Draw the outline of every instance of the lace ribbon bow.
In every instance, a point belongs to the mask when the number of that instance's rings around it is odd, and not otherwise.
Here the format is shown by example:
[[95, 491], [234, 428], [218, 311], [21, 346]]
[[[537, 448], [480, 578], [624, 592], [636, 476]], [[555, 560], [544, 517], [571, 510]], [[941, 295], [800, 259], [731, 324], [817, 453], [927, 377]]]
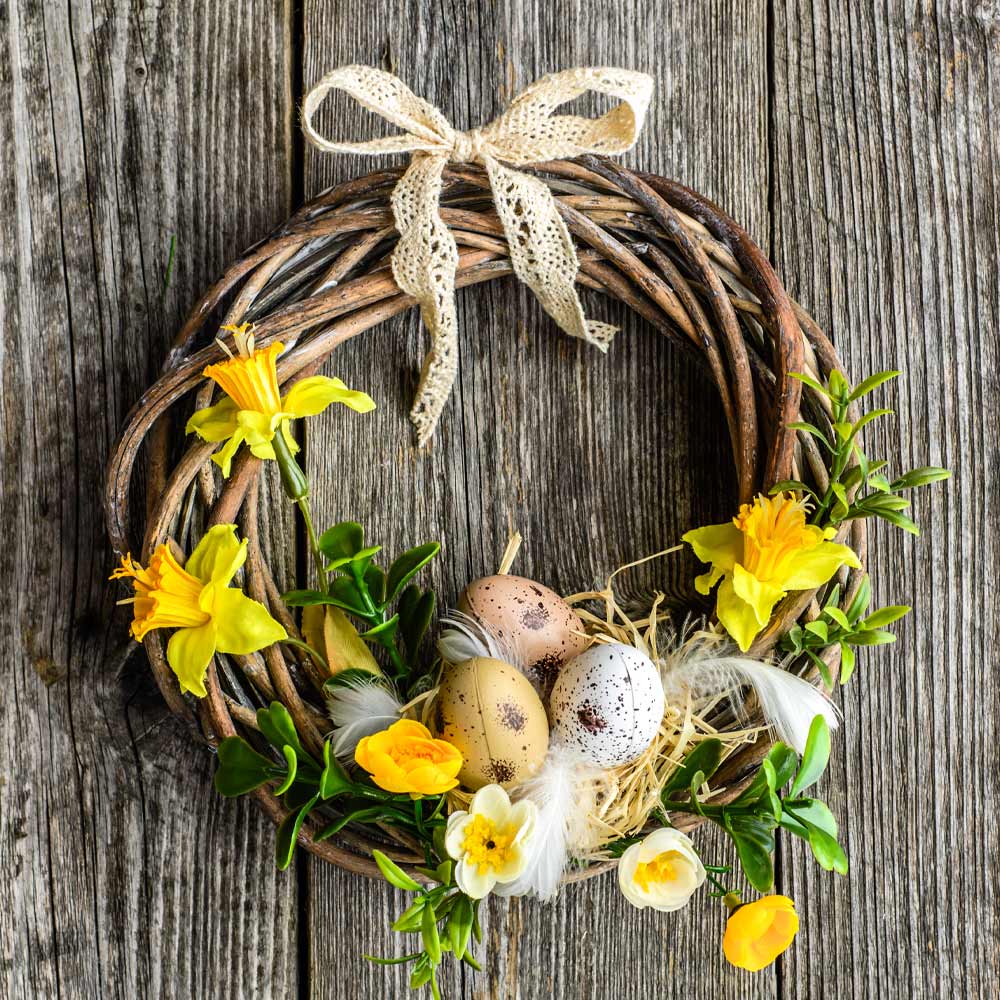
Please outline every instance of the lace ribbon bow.
[[[546, 76], [528, 87], [497, 120], [465, 133], [455, 130], [438, 109], [414, 94], [393, 74], [365, 66], [346, 66], [328, 73], [307, 94], [302, 109], [303, 132], [321, 150], [361, 154], [414, 153], [408, 168], [395, 187], [390, 201], [400, 238], [392, 256], [392, 272], [400, 289], [416, 298], [433, 343], [424, 362], [416, 401], [410, 415], [422, 444], [429, 440], [451, 389], [457, 369], [454, 281], [459, 259], [457, 245], [438, 212], [444, 166], [449, 162], [479, 162], [487, 172], [495, 206], [507, 239], [512, 266], [518, 277], [531, 288], [545, 310], [565, 332], [606, 350], [617, 328], [585, 318], [574, 284], [579, 265], [572, 239], [547, 185], [535, 178], [502, 165], [516, 166], [585, 154], [621, 154], [635, 144], [651, 98], [653, 80], [649, 75], [615, 68], [578, 68]], [[343, 90], [364, 107], [404, 130], [402, 134], [361, 142], [333, 142], [320, 135], [311, 123], [318, 107], [330, 90]], [[597, 119], [554, 114], [555, 109], [589, 90], [608, 95], [622, 102]]]

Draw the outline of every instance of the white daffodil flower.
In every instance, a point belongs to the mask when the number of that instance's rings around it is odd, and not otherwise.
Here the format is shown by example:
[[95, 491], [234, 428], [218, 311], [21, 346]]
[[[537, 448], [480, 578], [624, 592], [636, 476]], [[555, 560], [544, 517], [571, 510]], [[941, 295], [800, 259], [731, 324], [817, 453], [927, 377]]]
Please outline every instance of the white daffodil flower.
[[639, 909], [650, 907], [663, 912], [673, 911], [685, 906], [690, 897], [705, 881], [706, 873], [690, 839], [680, 831], [670, 828], [662, 828], [651, 833], [640, 843], [632, 845], [623, 853], [618, 866], [619, 885], [626, 899]]
[[455, 880], [462, 892], [474, 899], [482, 899], [499, 883], [512, 882], [522, 874], [528, 864], [537, 818], [537, 807], [531, 800], [524, 800], [512, 804], [507, 792], [497, 784], [490, 784], [476, 792], [467, 811], [456, 811], [449, 816], [444, 844], [448, 853], [456, 862]]

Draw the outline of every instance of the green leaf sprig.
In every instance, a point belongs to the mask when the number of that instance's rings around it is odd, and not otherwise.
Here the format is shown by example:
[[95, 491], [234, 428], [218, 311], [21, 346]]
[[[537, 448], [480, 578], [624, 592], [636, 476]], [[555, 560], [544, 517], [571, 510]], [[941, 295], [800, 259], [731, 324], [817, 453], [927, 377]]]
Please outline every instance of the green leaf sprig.
[[434, 868], [419, 868], [419, 872], [435, 884], [432, 889], [423, 886], [381, 852], [374, 851], [373, 856], [384, 878], [392, 885], [417, 897], [393, 923], [392, 930], [403, 933], [420, 933], [421, 949], [396, 958], [388, 958], [366, 955], [365, 959], [381, 965], [413, 963], [409, 985], [416, 990], [428, 984], [435, 1000], [440, 1000], [440, 990], [437, 981], [437, 970], [447, 952], [477, 971], [482, 969], [469, 950], [470, 938], [479, 943], [483, 939], [478, 917], [480, 900], [473, 900], [458, 889], [453, 880], [453, 862], [447, 858]]
[[[845, 874], [848, 868], [847, 857], [837, 840], [837, 823], [828, 807], [821, 800], [802, 794], [821, 777], [828, 763], [830, 751], [830, 731], [825, 719], [818, 714], [812, 722], [801, 762], [791, 748], [780, 742], [773, 745], [754, 779], [734, 801], [723, 805], [714, 805], [699, 798], [700, 792], [719, 768], [722, 756], [722, 742], [713, 738], [703, 740], [690, 752], [664, 788], [661, 799], [663, 811], [693, 813], [717, 823], [733, 840], [741, 866], [749, 882], [760, 892], [768, 892], [774, 884], [773, 854], [775, 846], [774, 831], [780, 827], [807, 841], [822, 868]], [[790, 781], [792, 786], [785, 797], [780, 792]]]
[[812, 436], [827, 453], [830, 476], [829, 485], [822, 495], [802, 481], [790, 480], [777, 483], [771, 489], [772, 494], [789, 490], [809, 494], [816, 503], [810, 521], [821, 526], [837, 526], [847, 520], [876, 516], [913, 534], [919, 534], [919, 527], [903, 512], [909, 508], [909, 502], [901, 496], [903, 492], [949, 478], [949, 470], [931, 466], [914, 469], [891, 481], [883, 473], [886, 461], [871, 461], [860, 446], [860, 432], [872, 422], [895, 411], [883, 408], [867, 411], [854, 423], [848, 419], [849, 407], [883, 384], [897, 377], [901, 372], [894, 370], [879, 372], [865, 379], [853, 388], [839, 371], [833, 370], [826, 385], [804, 374], [792, 373], [794, 377], [828, 400], [832, 411], [831, 433], [826, 433], [814, 424], [803, 421], [787, 424], [791, 428]]
[[318, 842], [334, 835], [350, 823], [363, 824], [389, 823], [407, 831], [419, 841], [428, 857], [432, 854], [435, 836], [445, 825], [445, 796], [430, 796], [414, 800], [407, 794], [394, 794], [367, 783], [352, 780], [332, 754], [330, 741], [324, 742], [321, 761], [316, 760], [302, 745], [290, 714], [280, 702], [272, 702], [269, 708], [260, 708], [257, 713], [257, 725], [262, 735], [285, 758], [282, 763], [258, 753], [244, 738], [235, 736], [224, 739], [218, 747], [219, 767], [215, 776], [215, 788], [225, 797], [238, 797], [270, 782], [276, 785], [275, 791], [289, 812], [278, 828], [275, 853], [278, 869], [285, 870], [290, 863], [298, 836], [309, 814], [318, 807], [331, 806], [338, 813], [314, 834], [313, 840]]
[[803, 625], [795, 625], [781, 639], [780, 648], [788, 652], [806, 655], [817, 668], [827, 687], [832, 689], [836, 679], [819, 653], [833, 645], [840, 645], [839, 681], [842, 685], [847, 683], [856, 667], [856, 647], [890, 644], [896, 641], [896, 636], [885, 627], [903, 618], [911, 609], [907, 605], [887, 606], [866, 615], [871, 599], [871, 586], [869, 577], [865, 574], [854, 597], [846, 611], [839, 608], [841, 590], [839, 584], [833, 587], [818, 618]]
[[362, 639], [385, 650], [391, 667], [390, 678], [407, 701], [429, 686], [427, 672], [420, 669], [419, 658], [420, 645], [432, 619], [435, 605], [435, 596], [410, 581], [440, 553], [440, 542], [430, 542], [408, 550], [391, 562], [386, 573], [374, 561], [382, 546], [365, 546], [363, 527], [355, 522], [342, 522], [325, 531], [318, 539], [317, 547], [328, 563], [323, 568], [325, 574], [333, 574], [325, 590], [293, 590], [282, 596], [289, 607], [332, 604], [357, 619], [365, 628], [360, 633]]

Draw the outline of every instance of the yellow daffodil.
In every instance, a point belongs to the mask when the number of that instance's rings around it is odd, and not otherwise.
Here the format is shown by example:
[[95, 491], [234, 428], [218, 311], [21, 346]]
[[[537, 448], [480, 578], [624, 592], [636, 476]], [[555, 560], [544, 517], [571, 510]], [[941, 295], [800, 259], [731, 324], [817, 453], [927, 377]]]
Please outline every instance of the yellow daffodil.
[[316, 375], [296, 382], [285, 396], [281, 398], [275, 362], [284, 349], [284, 344], [276, 343], [256, 351], [251, 326], [244, 323], [241, 327], [226, 326], [222, 328], [233, 334], [238, 353], [226, 361], [207, 366], [203, 374], [217, 383], [226, 395], [218, 404], [195, 412], [186, 425], [186, 433], [195, 433], [207, 442], [227, 442], [213, 457], [225, 476], [229, 476], [232, 460], [244, 440], [254, 455], [262, 459], [275, 459], [272, 440], [279, 430], [293, 455], [299, 449], [288, 428], [289, 420], [318, 414], [336, 401], [357, 412], [368, 412], [376, 406], [366, 393], [349, 390], [340, 379]]
[[706, 871], [689, 838], [677, 829], [663, 828], [650, 833], [642, 842], [632, 845], [622, 854], [618, 867], [619, 886], [626, 899], [639, 909], [649, 907], [664, 912], [671, 912], [685, 906], [691, 896], [706, 880]]
[[743, 905], [734, 893], [725, 898], [731, 909], [723, 941], [724, 953], [730, 964], [754, 973], [768, 966], [790, 946], [798, 931], [799, 921], [792, 900], [782, 895], [765, 896]]
[[536, 803], [526, 799], [512, 804], [507, 792], [499, 785], [492, 784], [479, 789], [472, 798], [468, 811], [456, 811], [449, 816], [445, 838], [446, 853], [456, 861], [455, 878], [460, 890], [472, 899], [482, 899], [497, 885], [513, 882], [524, 872], [530, 860], [538, 814]]
[[457, 775], [462, 765], [462, 754], [448, 741], [433, 738], [428, 729], [419, 722], [405, 719], [392, 724], [387, 730], [360, 739], [355, 750], [355, 761], [370, 774], [375, 784], [392, 793], [409, 793], [412, 797], [440, 794], [458, 785]]
[[703, 527], [688, 532], [683, 536], [700, 560], [711, 565], [711, 569], [694, 581], [698, 592], [706, 595], [721, 578], [717, 601], [717, 617], [743, 651], [747, 651], [756, 635], [768, 624], [774, 606], [787, 592], [816, 588], [828, 581], [843, 564], [859, 569], [860, 561], [849, 547], [828, 541], [837, 533], [834, 528], [806, 524], [806, 504], [784, 493], [772, 497], [759, 496], [752, 504], [744, 504], [731, 522]]
[[284, 628], [272, 618], [263, 605], [249, 598], [241, 590], [227, 586], [245, 561], [247, 541], [237, 539], [235, 525], [216, 525], [209, 530], [182, 567], [166, 544], [158, 545], [145, 568], [126, 555], [110, 579], [132, 579], [135, 597], [124, 603], [132, 603], [134, 614], [130, 632], [138, 642], [151, 630], [161, 628], [176, 629], [167, 644], [167, 659], [183, 690], [204, 698], [207, 692], [204, 683], [211, 657], [217, 652], [245, 655], [287, 638]]

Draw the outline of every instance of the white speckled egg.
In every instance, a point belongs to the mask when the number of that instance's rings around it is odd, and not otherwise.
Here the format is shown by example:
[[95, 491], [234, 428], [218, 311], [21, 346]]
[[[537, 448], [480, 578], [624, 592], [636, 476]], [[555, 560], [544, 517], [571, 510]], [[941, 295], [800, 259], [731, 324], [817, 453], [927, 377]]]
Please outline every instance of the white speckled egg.
[[583, 633], [583, 625], [571, 607], [553, 590], [530, 579], [511, 575], [495, 575], [477, 580], [469, 584], [460, 597], [459, 609], [472, 614], [500, 639], [508, 644], [520, 660], [526, 675], [543, 699], [547, 698], [563, 664], [585, 649], [590, 641]]
[[602, 767], [616, 767], [636, 759], [647, 749], [657, 734], [664, 713], [665, 699], [659, 671], [650, 658], [630, 645], [599, 642], [564, 665], [557, 678], [550, 697], [549, 710], [552, 743], [576, 748], [590, 761]]

